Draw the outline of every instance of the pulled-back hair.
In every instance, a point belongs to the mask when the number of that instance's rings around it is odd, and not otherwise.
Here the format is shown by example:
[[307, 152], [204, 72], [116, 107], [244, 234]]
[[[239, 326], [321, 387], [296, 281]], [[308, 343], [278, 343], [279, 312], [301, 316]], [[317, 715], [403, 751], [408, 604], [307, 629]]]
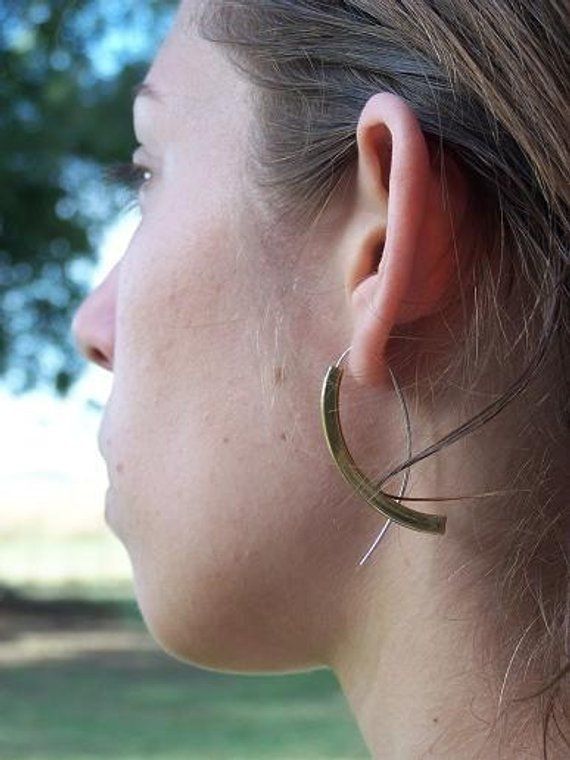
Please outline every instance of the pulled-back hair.
[[[256, 180], [277, 219], [299, 228], [316, 220], [357, 159], [356, 127], [363, 104], [377, 91], [390, 91], [405, 99], [417, 116], [426, 138], [454, 156], [468, 178], [480, 255], [474, 263], [473, 314], [457, 344], [462, 348], [453, 372], [462, 372], [464, 387], [477, 388], [476, 375], [492, 356], [507, 366], [514, 355], [529, 357], [513, 382], [484, 409], [436, 443], [390, 471], [392, 475], [438, 451], [486, 423], [542, 376], [547, 358], [555, 368], [545, 392], [559, 425], [551, 431], [552, 449], [532, 451], [541, 485], [540, 497], [511, 499], [493, 532], [492, 575], [505, 619], [505, 639], [511, 647], [510, 674], [518, 673], [523, 684], [523, 668], [512, 668], [514, 655], [540, 664], [541, 688], [535, 689], [530, 709], [537, 709], [543, 725], [544, 752], [561, 745], [570, 693], [570, 511], [560, 483], [550, 483], [550, 463], [567, 449], [570, 429], [569, 384], [570, 283], [568, 254], [569, 160], [568, 106], [570, 17], [568, 5], [559, 1], [498, 0], [220, 0], [207, 4], [198, 24], [203, 37], [224, 45], [233, 63], [255, 84], [258, 125], [255, 136]], [[503, 339], [508, 299], [514, 293], [525, 293], [516, 340]], [[500, 287], [485, 261], [501, 261]], [[442, 387], [453, 374], [442, 372], [436, 380]]]

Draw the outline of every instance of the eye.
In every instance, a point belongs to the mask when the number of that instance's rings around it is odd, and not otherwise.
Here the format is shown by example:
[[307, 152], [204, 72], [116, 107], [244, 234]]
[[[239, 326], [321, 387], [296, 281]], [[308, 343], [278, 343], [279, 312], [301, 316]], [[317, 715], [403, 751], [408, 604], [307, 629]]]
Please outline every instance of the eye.
[[104, 176], [106, 183], [127, 191], [131, 203], [137, 203], [139, 194], [152, 179], [153, 175], [151, 170], [144, 166], [132, 162], [130, 163], [119, 163], [111, 165], [105, 168], [104, 172]]
[[131, 190], [138, 191], [152, 178], [152, 172], [146, 167], [130, 162], [132, 163], [119, 163], [111, 165], [105, 169], [105, 178], [109, 183], [125, 187]]

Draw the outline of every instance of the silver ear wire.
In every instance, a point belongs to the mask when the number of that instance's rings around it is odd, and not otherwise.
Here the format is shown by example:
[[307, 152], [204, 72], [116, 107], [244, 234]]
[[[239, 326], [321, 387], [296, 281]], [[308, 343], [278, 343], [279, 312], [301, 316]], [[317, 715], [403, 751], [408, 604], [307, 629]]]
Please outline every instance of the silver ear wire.
[[[398, 383], [392, 370], [388, 367], [389, 372], [404, 414], [407, 445], [407, 459], [411, 458], [412, 454], [412, 444], [411, 425], [407, 405], [402, 391]], [[363, 565], [371, 555], [392, 524], [392, 520], [388, 518], [378, 535], [369, 549], [359, 562], [359, 566]], [[405, 494], [409, 478], [409, 468], [405, 468], [404, 475], [397, 498], [399, 499]]]

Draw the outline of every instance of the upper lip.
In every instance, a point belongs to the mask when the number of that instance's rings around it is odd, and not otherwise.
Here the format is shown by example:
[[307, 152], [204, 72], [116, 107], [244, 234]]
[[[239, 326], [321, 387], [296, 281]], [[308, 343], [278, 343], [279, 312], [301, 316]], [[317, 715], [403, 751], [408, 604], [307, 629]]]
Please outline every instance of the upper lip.
[[98, 446], [99, 450], [103, 457], [105, 459], [104, 440], [105, 437], [104, 432], [102, 426], [99, 431], [98, 438]]

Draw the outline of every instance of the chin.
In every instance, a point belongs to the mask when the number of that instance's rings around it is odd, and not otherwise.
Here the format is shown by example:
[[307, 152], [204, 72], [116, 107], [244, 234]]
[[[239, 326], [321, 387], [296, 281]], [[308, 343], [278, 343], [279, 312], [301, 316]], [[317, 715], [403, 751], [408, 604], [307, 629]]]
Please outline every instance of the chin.
[[297, 672], [322, 667], [323, 663], [308, 657], [306, 651], [299, 650], [299, 637], [288, 635], [287, 626], [279, 625], [278, 617], [268, 613], [262, 600], [246, 599], [234, 588], [218, 591], [223, 580], [218, 573], [216, 589], [207, 593], [208, 583], [188, 583], [183, 586], [183, 593], [179, 593], [180, 584], [161, 583], [156, 576], [150, 584], [134, 567], [134, 583], [136, 600], [148, 631], [160, 648], [173, 658], [203, 669], [240, 674]]

